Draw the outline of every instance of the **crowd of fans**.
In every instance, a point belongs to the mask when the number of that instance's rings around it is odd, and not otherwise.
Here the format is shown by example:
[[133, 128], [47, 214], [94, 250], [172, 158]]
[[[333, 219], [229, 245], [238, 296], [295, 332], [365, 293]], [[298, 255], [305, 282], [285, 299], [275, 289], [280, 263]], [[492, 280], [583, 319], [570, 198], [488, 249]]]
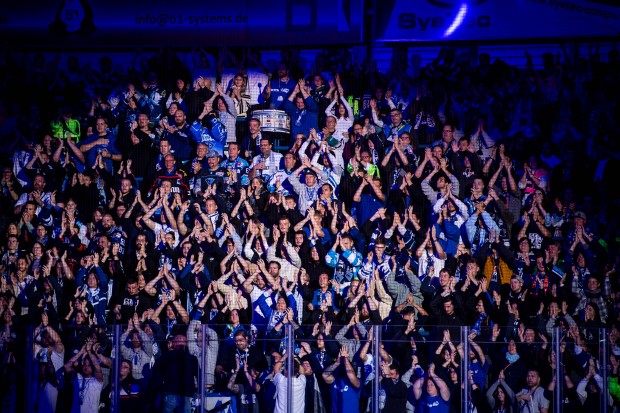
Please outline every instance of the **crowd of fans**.
[[[605, 64], [597, 54], [573, 62], [546, 54], [539, 69], [528, 54], [523, 69], [481, 56], [473, 67], [445, 48], [433, 63], [412, 73], [397, 58], [386, 75], [333, 58], [341, 72], [330, 71], [331, 60], [323, 59], [307, 74], [290, 60], [282, 61], [257, 96], [251, 96], [246, 68], [230, 75], [228, 85], [201, 73], [200, 69], [175, 65], [177, 72], [157, 73], [164, 57], [154, 58], [141, 69], [116, 74], [105, 57], [100, 72], [84, 69], [71, 57], [68, 71], [48, 74], [39, 54], [28, 71], [5, 63], [5, 97], [0, 106], [0, 131], [3, 149], [0, 288], [1, 403], [19, 407], [24, 358], [31, 356], [38, 367], [36, 394], [29, 395], [37, 411], [191, 411], [202, 382], [207, 393], [231, 395], [237, 412], [367, 412], [374, 381], [381, 380], [380, 410], [440, 413], [461, 410], [463, 384], [470, 392], [468, 411], [548, 413], [555, 393], [561, 390], [563, 412], [618, 405], [620, 349], [618, 279], [618, 153], [620, 62], [614, 51]], [[265, 131], [256, 110], [283, 110], [290, 118], [290, 135]], [[41, 104], [23, 103], [15, 86], [20, 78], [44, 97]], [[120, 406], [111, 406], [113, 359], [120, 358]], [[120, 349], [113, 348], [110, 333], [112, 325], [121, 325]], [[45, 118], [56, 96], [65, 98], [56, 115]], [[379, 354], [373, 354], [374, 326], [381, 326]], [[556, 326], [560, 334], [560, 355], [550, 345]], [[293, 385], [293, 405], [287, 406], [286, 391]], [[288, 325], [294, 330], [294, 343], [286, 342]], [[273, 146], [276, 139], [288, 147], [280, 152]], [[608, 345], [609, 358], [605, 360], [601, 343]], [[294, 356], [292, 371], [282, 367]], [[556, 371], [556, 357], [561, 357], [561, 371]], [[373, 370], [378, 357], [382, 371]]]

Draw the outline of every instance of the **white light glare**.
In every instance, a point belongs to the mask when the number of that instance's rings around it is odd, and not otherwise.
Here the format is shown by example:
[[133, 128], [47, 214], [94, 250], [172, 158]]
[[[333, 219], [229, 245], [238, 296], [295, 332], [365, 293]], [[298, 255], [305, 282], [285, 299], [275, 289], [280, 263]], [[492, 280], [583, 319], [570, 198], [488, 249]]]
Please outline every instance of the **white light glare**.
[[447, 37], [451, 36], [456, 29], [461, 25], [467, 13], [467, 4], [463, 3], [460, 7], [459, 11], [456, 16], [454, 20], [450, 26], [445, 32], [443, 37]]

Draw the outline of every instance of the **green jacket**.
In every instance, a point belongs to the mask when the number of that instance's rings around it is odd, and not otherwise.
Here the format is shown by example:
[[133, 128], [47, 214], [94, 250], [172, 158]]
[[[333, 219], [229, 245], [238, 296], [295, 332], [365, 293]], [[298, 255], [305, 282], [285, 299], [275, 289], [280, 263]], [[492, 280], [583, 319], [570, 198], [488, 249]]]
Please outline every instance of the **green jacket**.
[[616, 400], [620, 400], [620, 385], [618, 380], [618, 376], [612, 376], [608, 378], [608, 387], [610, 395]]
[[57, 138], [60, 136], [61, 139], [67, 139], [67, 133], [70, 132], [75, 143], [79, 142], [80, 134], [80, 122], [74, 119], [70, 119], [65, 122], [61, 120], [55, 120], [50, 123], [52, 134], [53, 137]]

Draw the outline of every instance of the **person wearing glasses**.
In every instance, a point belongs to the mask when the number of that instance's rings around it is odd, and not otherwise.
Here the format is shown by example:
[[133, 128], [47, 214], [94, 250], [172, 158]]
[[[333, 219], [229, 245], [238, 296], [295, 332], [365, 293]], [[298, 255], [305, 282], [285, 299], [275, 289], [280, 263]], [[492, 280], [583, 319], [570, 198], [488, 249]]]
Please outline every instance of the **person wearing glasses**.
[[[217, 362], [215, 369], [215, 387], [217, 391], [225, 391], [232, 371], [236, 369], [236, 359], [239, 359], [239, 368], [245, 370], [245, 364], [252, 370], [256, 365], [263, 366], [267, 363], [265, 356], [256, 346], [250, 346], [249, 336], [245, 330], [238, 330], [235, 334], [234, 338], [235, 346], [224, 348], [219, 352]], [[245, 380], [244, 374], [237, 377], [237, 382]]]
[[442, 147], [444, 156], [448, 157], [449, 152], [452, 151], [452, 144], [455, 139], [455, 127], [451, 123], [447, 123], [443, 126], [441, 139], [438, 140], [432, 143], [432, 147], [439, 145]]
[[281, 162], [283, 155], [277, 152], [273, 151], [273, 143], [267, 138], [261, 138], [259, 145], [261, 153], [254, 157], [249, 170], [249, 179], [253, 179], [255, 177], [261, 177], [266, 182], [268, 182], [269, 178], [277, 172], [279, 171]]
[[391, 123], [388, 125], [383, 125], [383, 130], [387, 140], [388, 141], [393, 143], [399, 137], [404, 133], [411, 133], [412, 126], [403, 120], [403, 115], [401, 110], [397, 108], [390, 109], [390, 115]]

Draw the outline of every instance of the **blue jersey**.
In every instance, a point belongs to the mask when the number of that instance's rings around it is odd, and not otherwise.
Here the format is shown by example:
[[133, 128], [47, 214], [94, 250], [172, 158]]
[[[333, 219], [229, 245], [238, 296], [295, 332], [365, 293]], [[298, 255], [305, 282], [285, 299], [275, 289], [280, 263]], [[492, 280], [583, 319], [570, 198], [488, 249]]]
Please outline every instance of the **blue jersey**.
[[[418, 401], [418, 407], [420, 413], [448, 413], [450, 409], [450, 406], [448, 402], [444, 401], [440, 395], [436, 396], [429, 396], [428, 394], [424, 393]], [[416, 407], [416, 413], [418, 410]]]
[[361, 387], [355, 388], [346, 376], [335, 375], [335, 381], [330, 385], [331, 397], [331, 412], [348, 413], [359, 413], [359, 404], [361, 389]]
[[401, 136], [402, 133], [411, 133], [412, 126], [406, 122], [402, 122], [397, 126], [392, 124], [388, 125], [386, 124], [382, 127], [387, 141], [392, 142], [397, 138]]
[[249, 183], [248, 172], [249, 174], [249, 166], [248, 162], [244, 159], [238, 157], [234, 160], [226, 159], [220, 163], [220, 167], [226, 169], [230, 171], [234, 170], [237, 174], [238, 179], [241, 185], [248, 185]]
[[[94, 165], [99, 154], [105, 151], [109, 152], [111, 154], [116, 155], [120, 154], [116, 147], [116, 135], [109, 133], [102, 136], [95, 134], [90, 135], [86, 140], [80, 143], [80, 147], [86, 145], [93, 143], [101, 139], [107, 139], [109, 143], [103, 144], [98, 144], [92, 147], [85, 154], [86, 166], [90, 167]], [[103, 160], [106, 165], [108, 171], [114, 171], [113, 166], [113, 162], [111, 158], [103, 158]]]
[[208, 148], [208, 150], [215, 150], [222, 158], [224, 154], [224, 147], [227, 137], [227, 132], [225, 126], [218, 119], [214, 118], [210, 120], [210, 128], [203, 126], [201, 122], [197, 120], [191, 125], [190, 131], [195, 143], [204, 143]]
[[469, 370], [473, 372], [473, 379], [476, 384], [478, 384], [481, 389], [487, 389], [486, 380], [488, 368], [488, 363], [481, 365], [479, 361], [473, 362], [469, 361]]
[[287, 101], [289, 96], [294, 90], [296, 86], [296, 82], [292, 79], [289, 78], [285, 83], [279, 79], [272, 79], [270, 82], [271, 91], [270, 98], [270, 106], [276, 109], [283, 109], [283, 104]]

